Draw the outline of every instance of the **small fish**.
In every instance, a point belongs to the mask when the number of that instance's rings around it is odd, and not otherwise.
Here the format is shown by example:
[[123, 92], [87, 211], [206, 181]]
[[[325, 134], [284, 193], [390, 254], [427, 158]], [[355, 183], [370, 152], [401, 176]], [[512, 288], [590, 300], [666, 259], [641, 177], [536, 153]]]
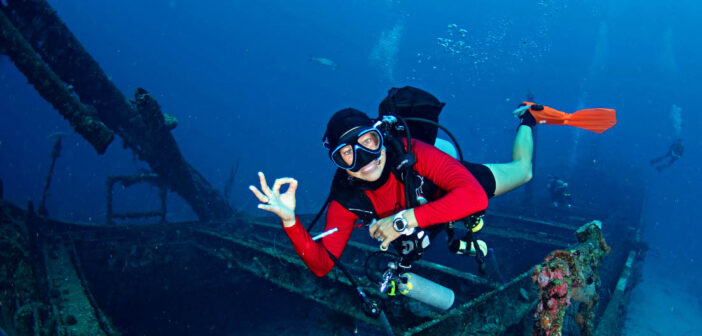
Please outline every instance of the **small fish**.
[[51, 138], [62, 137], [71, 135], [71, 133], [66, 132], [62, 132], [58, 131], [60, 132], [53, 132], [47, 136], [47, 138]]
[[334, 61], [328, 58], [321, 57], [317, 57], [309, 56], [309, 61], [317, 63], [317, 64], [335, 69], [338, 67], [338, 64]]

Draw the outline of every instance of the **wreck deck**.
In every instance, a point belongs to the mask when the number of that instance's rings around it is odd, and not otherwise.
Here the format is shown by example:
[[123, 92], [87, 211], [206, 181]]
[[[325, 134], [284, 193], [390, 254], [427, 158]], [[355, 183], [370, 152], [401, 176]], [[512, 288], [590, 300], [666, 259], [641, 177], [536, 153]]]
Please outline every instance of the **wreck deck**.
[[[15, 223], [24, 223], [39, 234], [37, 244], [44, 255], [39, 264], [46, 265], [46, 281], [49, 285], [48, 315], [63, 316], [58, 325], [63, 334], [119, 335], [130, 334], [154, 321], [154, 309], [160, 309], [171, 326], [149, 330], [153, 333], [171, 333], [175, 330], [189, 330], [219, 323], [239, 308], [227, 307], [228, 297], [242, 300], [249, 291], [259, 291], [259, 299], [245, 304], [249, 311], [278, 311], [284, 307], [300, 311], [312, 310], [324, 318], [306, 326], [311, 331], [337, 333], [336, 328], [362, 329], [364, 334], [385, 334], [377, 320], [364, 314], [347, 279], [337, 270], [322, 278], [314, 276], [295, 254], [276, 220], [239, 217], [236, 221], [209, 223], [206, 227], [198, 222], [145, 225], [93, 226], [53, 221], [33, 216], [3, 201], [4, 214]], [[598, 244], [577, 241], [574, 233], [584, 222], [553, 222], [507, 214], [496, 211], [486, 217], [487, 226], [481, 234], [499, 257], [497, 264], [506, 281], [501, 284], [492, 268], [486, 278], [471, 270], [475, 263], [472, 259], [448, 254], [441, 244], [435, 243], [427, 257], [413, 266], [413, 271], [454, 290], [457, 300], [451, 310], [443, 312], [404, 297], [385, 301], [385, 309], [395, 334], [410, 335], [530, 335], [539, 290], [530, 277], [535, 267], [552, 251], [560, 249], [574, 250]], [[618, 312], [625, 308], [633, 281], [625, 282], [635, 270], [634, 259], [637, 251], [617, 248], [636, 245], [629, 238], [636, 239], [636, 235], [629, 235], [616, 242], [607, 241], [615, 247], [598, 268], [600, 282], [599, 303], [594, 322], [601, 327], [596, 334], [613, 335], [619, 326]], [[378, 248], [365, 243], [363, 230], [357, 230], [341, 260], [358, 279], [368, 294], [379, 296], [376, 286], [363, 277], [365, 258]], [[578, 334], [578, 327], [571, 320], [575, 313], [572, 307], [563, 327], [564, 334]], [[251, 334], [273, 332], [286, 333], [287, 328], [269, 320], [266, 331], [250, 330]], [[49, 327], [47, 318], [36, 317], [34, 328]], [[221, 334], [223, 329], [212, 329], [198, 334]], [[446, 261], [440, 264], [430, 260]]]

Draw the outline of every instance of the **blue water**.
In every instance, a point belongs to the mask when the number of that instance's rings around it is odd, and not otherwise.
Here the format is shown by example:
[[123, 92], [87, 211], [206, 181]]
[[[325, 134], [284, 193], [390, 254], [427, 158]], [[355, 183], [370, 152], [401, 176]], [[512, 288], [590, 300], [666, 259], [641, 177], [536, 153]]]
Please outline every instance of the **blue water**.
[[[588, 179], [590, 169], [609, 171], [608, 179], [645, 184], [647, 206], [643, 214], [644, 236], [651, 246], [650, 269], [667, 271], [650, 273], [699, 301], [702, 292], [692, 281], [702, 275], [698, 240], [702, 233], [697, 220], [702, 181], [700, 152], [702, 121], [698, 112], [702, 51], [702, 5], [695, 1], [533, 1], [268, 1], [99, 1], [52, 0], [48, 1], [123, 93], [130, 98], [138, 86], [154, 94], [164, 111], [176, 116], [180, 123], [173, 133], [186, 159], [217, 188], [223, 187], [231, 167], [240, 162], [231, 202], [235, 208], [260, 215], [246, 186], [256, 182], [256, 171], [264, 171], [269, 177], [292, 176], [299, 180], [298, 203], [299, 213], [315, 212], [323, 202], [334, 170], [320, 142], [329, 115], [350, 105], [373, 115], [390, 86], [414, 85], [428, 90], [447, 103], [441, 118], [457, 136], [467, 159], [476, 162], [508, 161], [516, 122], [510, 113], [530, 90], [538, 102], [568, 111], [583, 107], [610, 107], [618, 110], [618, 125], [601, 135], [563, 127], [539, 127], [534, 189], [543, 196], [547, 174], [569, 176], [575, 201], [609, 194], [606, 182]], [[50, 133], [69, 132], [56, 167], [47, 206], [52, 217], [74, 221], [103, 223], [106, 176], [148, 168], [115, 140], [104, 156], [97, 155], [89, 144], [73, 132], [69, 124], [39, 96], [5, 56], [0, 56], [0, 177], [4, 182], [4, 197], [18, 204], [39, 200], [53, 142]], [[670, 116], [673, 103], [680, 107], [685, 156], [661, 174], [650, 167], [647, 161], [666, 152], [676, 136], [676, 119]], [[116, 207], [123, 209], [157, 208], [157, 189], [136, 187], [116, 192]], [[196, 218], [186, 203], [170, 193], [168, 219], [173, 221]], [[339, 64], [335, 69], [310, 61], [310, 57], [325, 57]]]

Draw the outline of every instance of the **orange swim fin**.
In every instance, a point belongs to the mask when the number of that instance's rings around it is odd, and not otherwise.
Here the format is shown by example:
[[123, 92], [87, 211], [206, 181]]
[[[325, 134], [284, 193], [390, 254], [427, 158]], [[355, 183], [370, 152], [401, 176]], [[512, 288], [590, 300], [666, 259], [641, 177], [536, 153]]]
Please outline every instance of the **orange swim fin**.
[[562, 125], [568, 125], [584, 129], [598, 133], [602, 133], [616, 124], [616, 112], [614, 109], [600, 108], [596, 108], [579, 110], [573, 113], [567, 113], [559, 111], [549, 107], [525, 101], [523, 103], [530, 106], [529, 111], [536, 120], [537, 124]]

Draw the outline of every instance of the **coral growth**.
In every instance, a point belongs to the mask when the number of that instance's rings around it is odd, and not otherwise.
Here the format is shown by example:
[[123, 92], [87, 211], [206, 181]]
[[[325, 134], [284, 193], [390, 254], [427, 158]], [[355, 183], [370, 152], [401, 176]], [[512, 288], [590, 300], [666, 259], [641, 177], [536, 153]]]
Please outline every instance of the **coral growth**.
[[563, 323], [563, 318], [565, 311], [571, 304], [571, 292], [573, 284], [577, 282], [577, 273], [570, 270], [575, 270], [575, 261], [568, 251], [554, 251], [554, 252], [547, 257], [542, 265], [536, 267], [532, 276], [532, 280], [539, 286], [539, 303], [536, 309], [534, 331], [533, 335], [538, 336], [560, 336]]
[[571, 305], [571, 301], [575, 300], [582, 303], [575, 317], [575, 322], [580, 328], [580, 334], [585, 336], [592, 335], [593, 329], [594, 312], [598, 301], [596, 289], [599, 285], [599, 278], [596, 271], [599, 265], [599, 260], [611, 250], [601, 237], [601, 232], [590, 226], [589, 231], [583, 230], [582, 233], [590, 232], [600, 235], [594, 242], [599, 242], [598, 246], [587, 245], [585, 249], [567, 251], [557, 250], [548, 255], [542, 264], [535, 267], [532, 277], [533, 282], [539, 286], [539, 302], [536, 309], [533, 336], [560, 336], [562, 332], [563, 321], [566, 309]]

